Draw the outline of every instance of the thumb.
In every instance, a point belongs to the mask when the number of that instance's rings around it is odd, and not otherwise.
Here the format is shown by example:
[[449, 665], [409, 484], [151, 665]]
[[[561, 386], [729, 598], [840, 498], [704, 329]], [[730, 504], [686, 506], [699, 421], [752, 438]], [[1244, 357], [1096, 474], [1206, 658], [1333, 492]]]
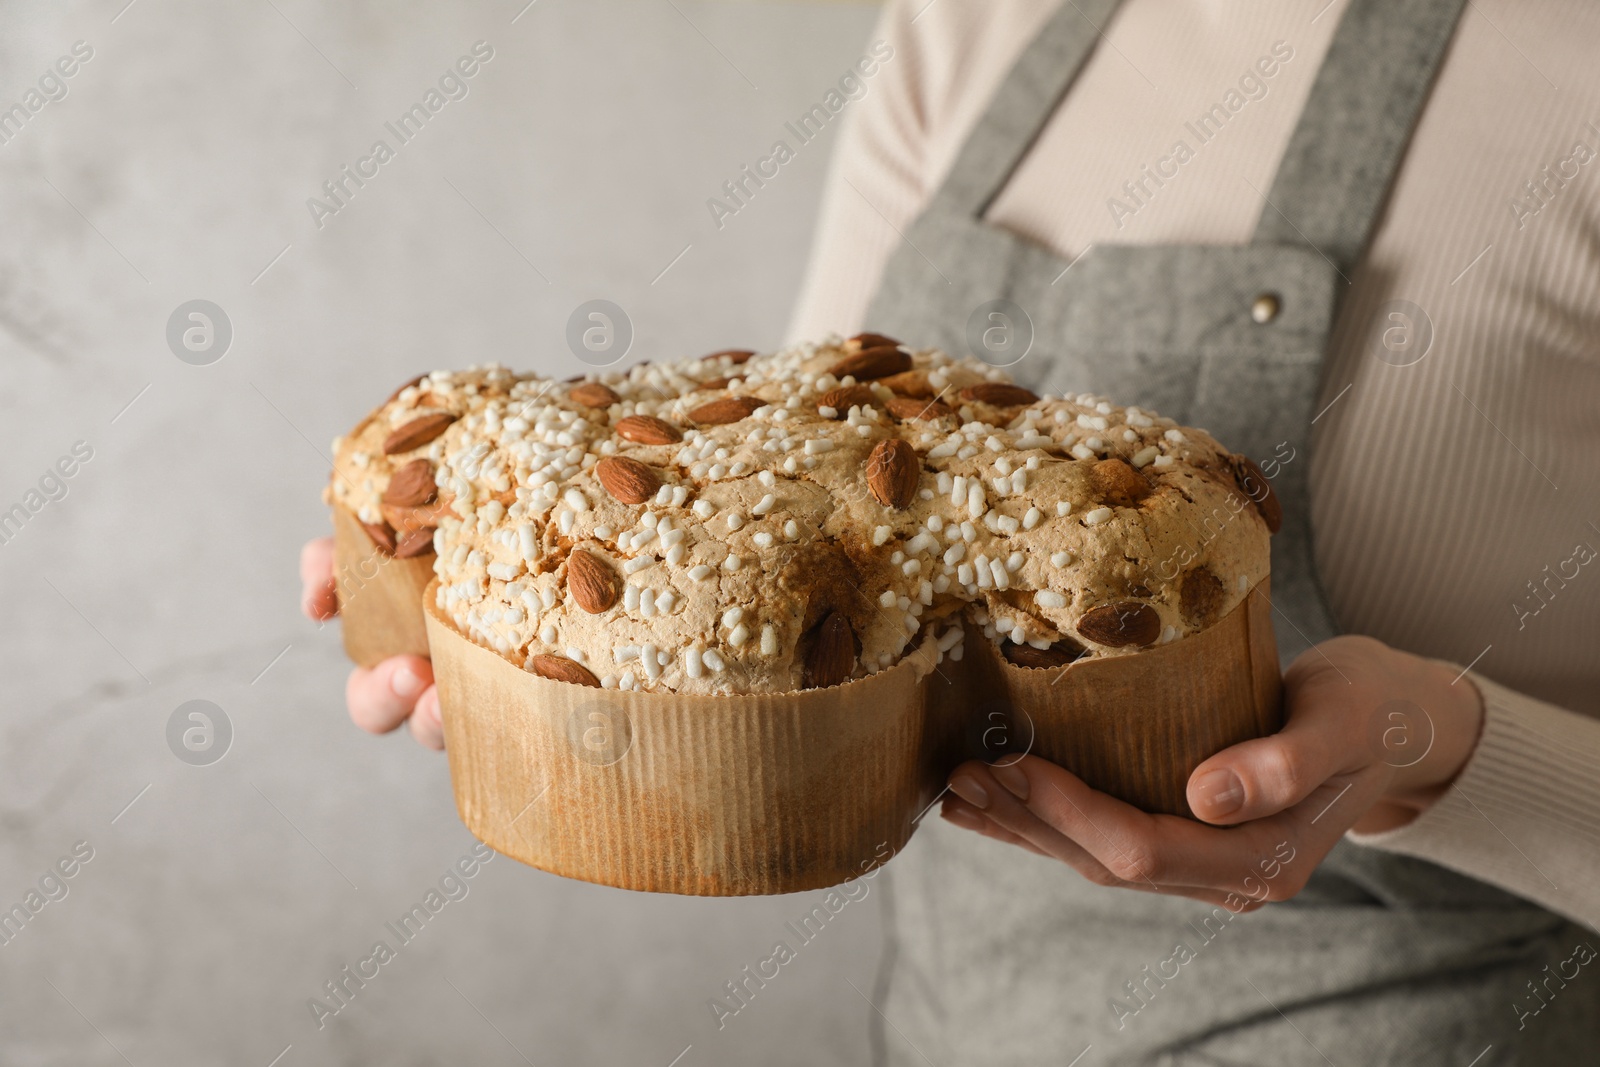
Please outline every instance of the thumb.
[[363, 729], [376, 734], [386, 733], [396, 728], [410, 716], [421, 695], [434, 682], [430, 661], [420, 657], [405, 655], [390, 658], [369, 669], [355, 668], [348, 677], [346, 692], [347, 705], [352, 720]]
[[1361, 766], [1364, 751], [1357, 738], [1353, 742], [1345, 717], [1332, 710], [1292, 714], [1289, 724], [1278, 734], [1246, 741], [1226, 749], [1201, 763], [1190, 777], [1187, 788], [1187, 800], [1198, 819], [1221, 825], [1230, 825], [1273, 815], [1301, 802], [1333, 775]]

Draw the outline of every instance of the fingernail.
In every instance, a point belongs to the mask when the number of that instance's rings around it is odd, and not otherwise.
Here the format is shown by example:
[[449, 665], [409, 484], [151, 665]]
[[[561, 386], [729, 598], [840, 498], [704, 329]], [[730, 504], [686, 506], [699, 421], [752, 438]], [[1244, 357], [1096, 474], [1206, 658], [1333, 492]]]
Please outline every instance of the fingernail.
[[405, 699], [414, 698], [422, 689], [424, 684], [421, 678], [407, 666], [401, 666], [395, 670], [391, 676], [390, 687], [393, 693], [397, 696]]
[[978, 809], [984, 809], [988, 806], [989, 798], [985, 789], [969, 776], [963, 775], [951, 779], [950, 785], [953, 791], [959, 796]]
[[941, 811], [942, 818], [960, 827], [975, 831], [981, 829], [983, 822], [982, 817], [963, 808], [946, 806]]
[[1026, 802], [1030, 793], [1029, 777], [1014, 763], [992, 763], [990, 767], [991, 773], [1002, 786], [1020, 801]]
[[1231, 815], [1242, 807], [1245, 797], [1241, 781], [1233, 771], [1219, 768], [1196, 779], [1192, 792], [1197, 802], [1197, 813], [1203, 817], [1216, 818]]

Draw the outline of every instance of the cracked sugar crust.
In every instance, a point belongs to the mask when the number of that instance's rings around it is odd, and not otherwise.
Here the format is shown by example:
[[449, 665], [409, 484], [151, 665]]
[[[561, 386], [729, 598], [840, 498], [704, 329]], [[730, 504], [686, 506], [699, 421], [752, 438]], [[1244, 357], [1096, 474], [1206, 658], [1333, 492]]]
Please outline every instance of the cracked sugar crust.
[[426, 459], [437, 469], [446, 446], [443, 434], [415, 447], [389, 453], [383, 446], [396, 432], [418, 419], [442, 415], [458, 419], [466, 414], [480, 412], [490, 400], [510, 395], [512, 391], [542, 386], [542, 381], [492, 364], [460, 371], [435, 371], [409, 381], [347, 434], [332, 441], [333, 471], [324, 493], [325, 502], [346, 508], [367, 525], [387, 524], [392, 531], [406, 532], [435, 526], [441, 503], [419, 506], [386, 505], [382, 499], [395, 472], [418, 458]]
[[[943, 654], [959, 657], [969, 630], [1001, 644], [1058, 645], [1099, 656], [1136, 655], [1141, 646], [1098, 642], [1077, 629], [1094, 608], [1146, 605], [1158, 621], [1152, 644], [1169, 642], [1205, 628], [1234, 608], [1268, 572], [1268, 529], [1238, 485], [1231, 456], [1204, 432], [1090, 395], [1022, 402], [991, 387], [1009, 379], [983, 363], [901, 346], [909, 369], [865, 384], [829, 371], [861, 345], [835, 337], [739, 362], [739, 355], [637, 367], [566, 383], [491, 368], [433, 375], [399, 393], [337, 444], [330, 501], [400, 530], [433, 528], [439, 605], [467, 637], [528, 669], [535, 654], [572, 658], [606, 686], [700, 694], [789, 692], [807, 686], [807, 658], [822, 620], [838, 612], [848, 623], [858, 651], [851, 678], [892, 666], [931, 629]], [[902, 510], [883, 505], [866, 478], [874, 448], [897, 437], [914, 449], [916, 491]], [[394, 471], [420, 457], [432, 466], [437, 499], [401, 509], [382, 500]], [[571, 552], [586, 551], [607, 568], [616, 602], [588, 611], [569, 581]], [[434, 440], [396, 455], [383, 454], [383, 441], [416, 418], [437, 412], [457, 416]], [[600, 462], [611, 456], [636, 460], [650, 485], [628, 484], [625, 496], [653, 488], [643, 503], [626, 503], [607, 488]], [[616, 424], [635, 414], [665, 420], [683, 439], [660, 444], [621, 437]], [[935, 417], [897, 419], [887, 412], [896, 397], [938, 398], [950, 411]], [[860, 383], [872, 390], [847, 409], [818, 408], [826, 393]], [[750, 397], [745, 409], [699, 412], [705, 404]]]

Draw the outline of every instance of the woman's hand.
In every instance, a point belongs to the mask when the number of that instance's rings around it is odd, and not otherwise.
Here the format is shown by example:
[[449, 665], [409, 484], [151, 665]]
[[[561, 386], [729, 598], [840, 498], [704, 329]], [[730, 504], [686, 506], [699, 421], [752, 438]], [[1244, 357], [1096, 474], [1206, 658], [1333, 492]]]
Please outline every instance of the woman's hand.
[[1363, 637], [1341, 635], [1299, 655], [1284, 676], [1286, 724], [1279, 734], [1234, 745], [1202, 763], [1188, 781], [1187, 798], [1200, 822], [1178, 817], [1147, 814], [1087, 786], [1070, 772], [1034, 756], [1006, 757], [996, 763], [966, 762], [953, 773], [941, 814], [955, 824], [1066, 862], [1094, 883], [1190, 897], [1239, 912], [1291, 897], [1304, 886], [1315, 868], [1349, 828], [1367, 832], [1397, 828], [1414, 818], [1447, 790], [1475, 749], [1483, 720], [1482, 698], [1471, 682], [1450, 669]]
[[[430, 749], [441, 750], [444, 746], [439, 704], [429, 659], [415, 656], [397, 656], [386, 660], [371, 669], [355, 668], [347, 680], [346, 701], [352, 720], [363, 729], [376, 734], [388, 733], [407, 721], [416, 740]], [[309, 618], [320, 622], [334, 618], [339, 610], [333, 571], [334, 550], [332, 537], [307, 541], [301, 553], [302, 610]]]

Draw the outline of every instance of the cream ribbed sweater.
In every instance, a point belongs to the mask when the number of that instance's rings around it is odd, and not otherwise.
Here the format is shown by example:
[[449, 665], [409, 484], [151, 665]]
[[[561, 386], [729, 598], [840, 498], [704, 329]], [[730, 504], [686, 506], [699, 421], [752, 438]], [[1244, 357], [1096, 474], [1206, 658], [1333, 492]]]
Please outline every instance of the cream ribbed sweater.
[[[1468, 5], [1332, 339], [1314, 442], [1312, 488], [1319, 566], [1341, 627], [1470, 669], [1488, 704], [1484, 737], [1455, 789], [1407, 827], [1357, 841], [1426, 858], [1522, 894], [1591, 925], [1600, 919], [1600, 500], [1600, 62], [1600, 7], [1586, 0], [1476, 0]], [[1067, 97], [990, 211], [988, 221], [1074, 257], [1094, 243], [1245, 243], [1347, 0], [1126, 0]], [[835, 155], [812, 261], [790, 333], [795, 338], [858, 330], [887, 258], [936, 187], [1009, 66], [1059, 0], [890, 0], [876, 34], [896, 49], [850, 114]], [[1392, 300], [1409, 300], [1432, 320], [1431, 350], [1409, 367], [1374, 357], [1375, 310]], [[1183, 126], [1218, 102], [1277, 44], [1274, 75], [1243, 87], [1247, 103], [1203, 146]], [[1183, 139], [1196, 150], [1174, 178], [1140, 192], [1125, 188]]]

